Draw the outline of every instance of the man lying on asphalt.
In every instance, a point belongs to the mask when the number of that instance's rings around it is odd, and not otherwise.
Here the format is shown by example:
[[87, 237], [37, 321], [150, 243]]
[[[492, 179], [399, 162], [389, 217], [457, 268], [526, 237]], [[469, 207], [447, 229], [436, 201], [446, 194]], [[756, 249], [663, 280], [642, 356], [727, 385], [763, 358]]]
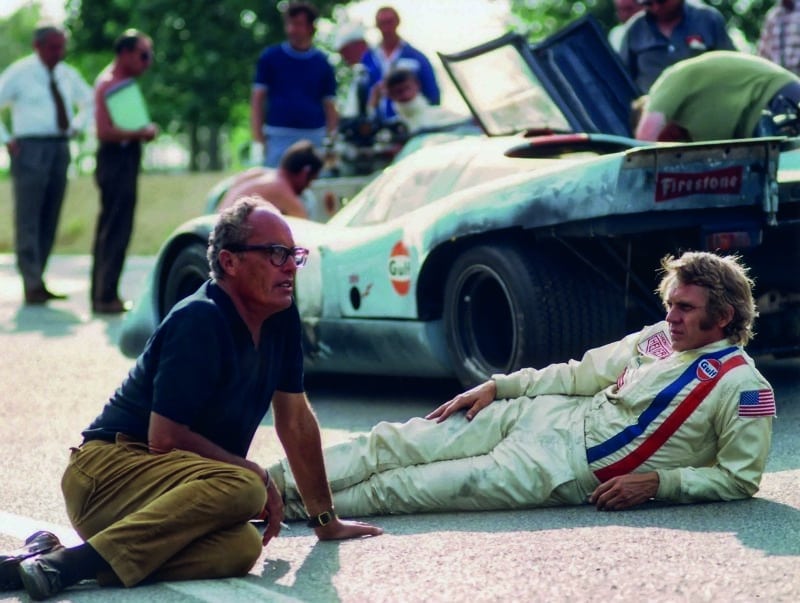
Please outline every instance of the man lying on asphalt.
[[[294, 472], [318, 538], [328, 540], [381, 534], [381, 529], [362, 523], [339, 520], [334, 513], [323, 463], [319, 426], [304, 393], [300, 322], [292, 294], [295, 273], [306, 261], [309, 250], [295, 246], [289, 226], [273, 208], [260, 199], [244, 198], [222, 213], [209, 239], [208, 255], [212, 278], [193, 295], [176, 305], [151, 337], [132, 371], [83, 435], [83, 445], [73, 449], [62, 483], [69, 519], [85, 544], [65, 549], [51, 533], [37, 533], [11, 555], [0, 556], [0, 583], [4, 589], [25, 587], [32, 599], [44, 599], [85, 578], [128, 587], [147, 581], [220, 578], [246, 575], [259, 557], [263, 546], [279, 533], [283, 512], [282, 498], [266, 470], [245, 457], [255, 432], [272, 403], [275, 429]], [[263, 538], [249, 520], [265, 515], [267, 524]]]
[[[539, 369], [527, 368], [509, 375], [499, 375], [440, 406], [426, 417], [403, 423], [379, 423], [368, 435], [325, 449], [325, 462], [337, 512], [355, 516], [432, 511], [488, 510], [589, 503], [601, 510], [623, 510], [653, 499], [680, 503], [740, 499], [752, 496], [758, 488], [770, 446], [772, 417], [776, 411], [772, 389], [742, 348], [750, 339], [756, 313], [750, 277], [736, 258], [692, 251], [677, 258], [663, 258], [664, 275], [658, 288], [667, 310], [666, 320], [603, 347], [590, 350], [581, 359]], [[285, 459], [269, 470], [284, 496], [286, 518], [300, 518], [304, 513], [297, 492], [303, 490], [305, 476], [293, 474]]]

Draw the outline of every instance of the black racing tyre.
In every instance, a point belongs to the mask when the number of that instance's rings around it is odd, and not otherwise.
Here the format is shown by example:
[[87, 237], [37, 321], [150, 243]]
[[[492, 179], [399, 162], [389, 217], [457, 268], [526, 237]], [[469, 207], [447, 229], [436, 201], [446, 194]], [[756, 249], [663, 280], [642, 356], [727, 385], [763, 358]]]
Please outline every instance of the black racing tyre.
[[494, 373], [509, 373], [524, 367], [541, 367], [553, 362], [581, 356], [585, 349], [611, 341], [623, 334], [624, 313], [621, 297], [584, 267], [564, 257], [512, 245], [479, 245], [466, 251], [454, 263], [446, 281], [444, 301], [444, 323], [449, 351], [457, 377], [466, 388], [481, 382]]
[[206, 254], [206, 246], [199, 243], [192, 243], [179, 252], [169, 268], [163, 290], [160, 306], [162, 319], [176, 303], [195, 292], [209, 277], [209, 266]]

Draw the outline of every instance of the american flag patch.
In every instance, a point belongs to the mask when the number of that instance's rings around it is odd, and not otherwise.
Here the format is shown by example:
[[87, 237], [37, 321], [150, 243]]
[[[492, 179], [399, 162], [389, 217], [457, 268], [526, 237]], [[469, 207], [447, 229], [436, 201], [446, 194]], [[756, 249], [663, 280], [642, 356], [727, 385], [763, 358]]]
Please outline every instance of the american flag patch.
[[776, 415], [776, 407], [773, 390], [767, 389], [762, 389], [760, 390], [753, 390], [741, 392], [739, 406], [739, 417], [763, 417]]

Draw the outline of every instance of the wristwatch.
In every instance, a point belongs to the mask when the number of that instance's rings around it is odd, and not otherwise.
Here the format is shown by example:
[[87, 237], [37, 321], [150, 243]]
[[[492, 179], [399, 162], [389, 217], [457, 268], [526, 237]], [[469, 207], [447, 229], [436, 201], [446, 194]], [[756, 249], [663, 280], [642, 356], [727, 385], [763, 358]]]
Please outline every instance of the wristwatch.
[[323, 527], [331, 523], [336, 516], [333, 508], [329, 509], [317, 515], [310, 517], [307, 522], [307, 526], [312, 528]]

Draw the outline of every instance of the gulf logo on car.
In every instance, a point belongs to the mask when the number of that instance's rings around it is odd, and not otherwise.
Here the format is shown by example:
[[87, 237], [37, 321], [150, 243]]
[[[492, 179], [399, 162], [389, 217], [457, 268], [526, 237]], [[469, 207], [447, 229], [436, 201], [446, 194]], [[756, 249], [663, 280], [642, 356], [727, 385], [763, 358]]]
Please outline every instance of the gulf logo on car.
[[393, 287], [398, 294], [403, 296], [408, 294], [410, 290], [411, 278], [411, 264], [408, 250], [400, 240], [393, 247], [390, 254], [388, 265], [389, 276]]
[[703, 359], [697, 367], [696, 374], [698, 379], [702, 381], [706, 381], [714, 379], [718, 374], [721, 367], [720, 361], [715, 359]]

